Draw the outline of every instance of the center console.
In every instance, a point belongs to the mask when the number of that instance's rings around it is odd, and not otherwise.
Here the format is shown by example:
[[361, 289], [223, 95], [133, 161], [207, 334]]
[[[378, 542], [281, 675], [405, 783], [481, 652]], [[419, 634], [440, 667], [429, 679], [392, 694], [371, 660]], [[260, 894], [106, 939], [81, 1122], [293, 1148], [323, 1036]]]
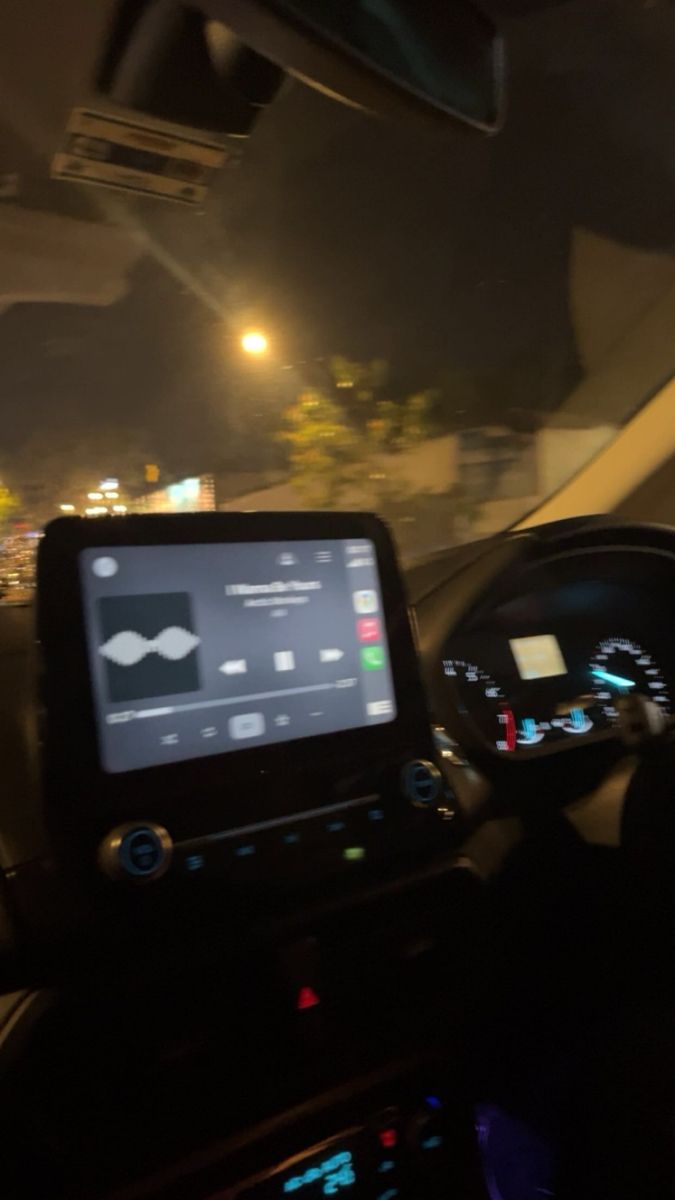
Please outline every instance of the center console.
[[456, 844], [453, 799], [435, 758], [409, 613], [392, 543], [381, 521], [363, 514], [212, 514], [56, 520], [41, 541], [38, 569], [37, 646], [39, 676], [41, 803], [46, 850], [24, 856], [5, 877], [11, 903], [42, 978], [63, 980], [35, 1053], [35, 1074], [27, 1064], [15, 1112], [30, 1114], [31, 1136], [58, 1150], [33, 1166], [36, 1193], [64, 1197], [287, 1200], [348, 1195], [368, 1200], [483, 1196], [471, 1109], [459, 1080], [463, 1044], [457, 1029], [471, 979], [457, 975], [448, 989], [442, 983], [453, 953], [472, 938], [467, 873], [449, 871]]
[[221, 880], [232, 890], [296, 887], [319, 877], [348, 879], [377, 865], [438, 847], [439, 809], [450, 815], [433, 751], [406, 603], [391, 542], [383, 524], [368, 514], [206, 514], [58, 520], [48, 527], [39, 552], [39, 635], [44, 664], [46, 805], [52, 835], [83, 871], [126, 884], [175, 883], [197, 877]]
[[185, 1195], [185, 1166], [193, 1165], [188, 1194], [203, 1200], [320, 1200], [334, 1196], [364, 1200], [402, 1200], [406, 1197], [420, 1197], [426, 1200], [485, 1200], [478, 1150], [469, 1110], [458, 1105], [454, 1096], [439, 1080], [438, 1067], [425, 1066], [393, 1078], [382, 1077], [351, 1093], [349, 1099], [337, 1092], [322, 1098], [310, 1111], [297, 1111], [279, 1128], [260, 1128], [213, 1150], [210, 1155], [180, 1168], [156, 1173], [145, 1181], [143, 1195], [149, 1200], [156, 1195], [166, 1200], [182, 1200]]

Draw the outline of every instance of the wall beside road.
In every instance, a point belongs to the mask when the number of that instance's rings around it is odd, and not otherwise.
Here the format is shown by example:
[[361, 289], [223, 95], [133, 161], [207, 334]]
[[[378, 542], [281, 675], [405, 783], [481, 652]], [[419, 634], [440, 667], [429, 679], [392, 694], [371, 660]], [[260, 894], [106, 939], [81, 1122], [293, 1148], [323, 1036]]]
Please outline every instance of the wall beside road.
[[[613, 426], [606, 424], [592, 427], [548, 427], [533, 434], [527, 446], [527, 462], [519, 473], [517, 462], [504, 460], [491, 471], [489, 495], [476, 484], [476, 450], [462, 451], [462, 435], [447, 435], [429, 440], [397, 455], [381, 455], [373, 460], [373, 474], [381, 473], [394, 488], [399, 484], [402, 496], [418, 493], [426, 496], [433, 508], [433, 497], [450, 512], [459, 494], [473, 511], [462, 527], [462, 537], [479, 536], [510, 526], [541, 502], [597, 453], [616, 432]], [[297, 511], [306, 506], [301, 495], [290, 481], [285, 481], [232, 496], [217, 506], [222, 511]], [[342, 508], [373, 507], [373, 497], [359, 487], [344, 494]], [[438, 524], [433, 531], [429, 530], [429, 545], [424, 544], [424, 529], [417, 529], [417, 548], [420, 553], [438, 547]], [[455, 540], [450, 530], [456, 523], [456, 513], [448, 526], [448, 541]]]

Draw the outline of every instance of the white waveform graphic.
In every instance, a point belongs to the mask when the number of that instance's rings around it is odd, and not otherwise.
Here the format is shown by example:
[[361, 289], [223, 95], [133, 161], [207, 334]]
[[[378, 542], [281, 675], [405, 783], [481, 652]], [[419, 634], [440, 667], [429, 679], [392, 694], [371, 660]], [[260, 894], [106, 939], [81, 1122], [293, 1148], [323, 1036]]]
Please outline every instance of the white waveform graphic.
[[170, 626], [161, 631], [155, 639], [148, 639], [133, 630], [119, 631], [98, 649], [100, 653], [118, 666], [129, 667], [137, 664], [150, 653], [156, 653], [167, 660], [176, 661], [186, 657], [200, 642], [200, 638], [190, 631], [178, 626]]

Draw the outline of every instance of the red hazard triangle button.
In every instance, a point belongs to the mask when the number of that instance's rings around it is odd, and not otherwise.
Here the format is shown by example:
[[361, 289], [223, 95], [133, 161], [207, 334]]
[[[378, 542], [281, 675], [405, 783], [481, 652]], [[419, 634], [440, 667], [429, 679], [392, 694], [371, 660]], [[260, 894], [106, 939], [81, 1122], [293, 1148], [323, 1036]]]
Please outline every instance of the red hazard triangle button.
[[319, 997], [313, 988], [309, 986], [303, 986], [298, 991], [296, 1003], [296, 1010], [303, 1011], [317, 1006], [321, 1003]]

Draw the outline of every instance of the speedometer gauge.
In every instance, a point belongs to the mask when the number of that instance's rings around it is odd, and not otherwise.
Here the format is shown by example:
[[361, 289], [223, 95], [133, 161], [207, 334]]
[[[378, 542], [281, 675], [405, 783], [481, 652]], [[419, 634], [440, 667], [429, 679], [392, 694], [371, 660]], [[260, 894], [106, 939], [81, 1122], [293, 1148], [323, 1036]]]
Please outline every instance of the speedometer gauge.
[[502, 689], [489, 674], [478, 665], [469, 661], [453, 659], [443, 659], [444, 674], [449, 678], [456, 680], [458, 697], [465, 710], [492, 744], [500, 751], [510, 752], [515, 750], [517, 737], [516, 724], [513, 712], [505, 697]]
[[595, 649], [589, 664], [592, 690], [607, 720], [613, 724], [618, 718], [615, 702], [618, 696], [640, 693], [655, 702], [667, 712], [671, 712], [671, 698], [668, 683], [661, 669], [652, 656], [636, 642], [623, 637], [610, 637], [600, 642]]

